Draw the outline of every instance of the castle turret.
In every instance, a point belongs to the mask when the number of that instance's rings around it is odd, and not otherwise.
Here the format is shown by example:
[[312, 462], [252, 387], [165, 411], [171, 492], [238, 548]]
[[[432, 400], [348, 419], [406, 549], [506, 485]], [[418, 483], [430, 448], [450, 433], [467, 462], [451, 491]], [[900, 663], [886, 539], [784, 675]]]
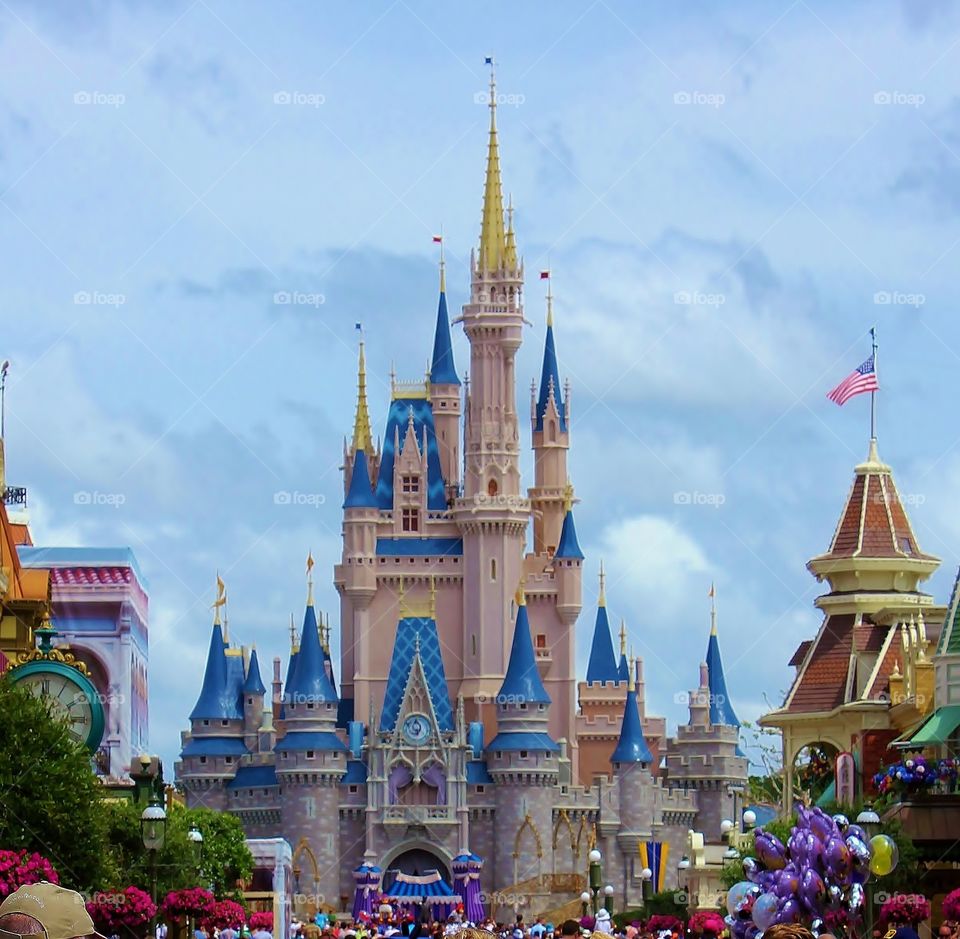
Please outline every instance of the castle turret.
[[218, 605], [214, 622], [200, 694], [190, 716], [190, 730], [182, 735], [181, 759], [176, 773], [183, 782], [188, 805], [200, 805], [226, 810], [226, 785], [233, 776], [240, 758], [249, 751], [244, 741], [245, 721], [241, 684], [236, 683], [235, 669], [229, 665]]
[[430, 395], [443, 478], [447, 486], [450, 501], [459, 494], [460, 468], [460, 441], [461, 385], [454, 362], [446, 295], [445, 274], [445, 263], [441, 241], [440, 280], [440, 292], [431, 366], [429, 375]]
[[[496, 700], [496, 708], [498, 732], [486, 747], [488, 771], [496, 784], [497, 829], [507, 834], [530, 828], [532, 842], [539, 844], [551, 837], [553, 789], [558, 783], [560, 747], [548, 734], [548, 712], [551, 703], [537, 668], [524, 593], [522, 586], [517, 596], [517, 613], [507, 671]], [[518, 883], [547, 871], [530, 868], [543, 859], [525, 855], [522, 859], [515, 856], [513, 840], [508, 836], [496, 840], [495, 851], [496, 878], [501, 883]]]
[[572, 508], [574, 499], [572, 486], [568, 482], [564, 490], [564, 501], [565, 511], [560, 537], [553, 559], [554, 574], [557, 582], [557, 611], [562, 623], [571, 627], [576, 621], [582, 608], [582, 567], [584, 556], [579, 544]]
[[698, 808], [697, 825], [709, 842], [719, 840], [721, 822], [725, 819], [736, 820], [742, 807], [748, 774], [748, 761], [739, 750], [739, 726], [726, 693], [717, 637], [715, 607], [712, 603], [711, 632], [708, 642], [708, 658], [712, 657], [716, 671], [713, 675], [707, 662], [701, 663], [698, 689], [689, 694], [689, 719], [687, 724], [678, 726], [677, 736], [669, 741], [666, 757], [668, 783], [670, 787], [696, 791]]
[[597, 611], [591, 648], [587, 669], [586, 678], [588, 684], [605, 683], [617, 684], [619, 680], [619, 671], [618, 664], [614, 655], [612, 639], [606, 607], [605, 586], [605, 575], [601, 561], [600, 572], [600, 586]]
[[244, 740], [248, 750], [256, 749], [258, 734], [261, 726], [264, 709], [264, 698], [266, 690], [261, 677], [256, 647], [254, 646], [251, 651], [245, 679], [242, 689], [244, 721]]
[[567, 467], [567, 453], [569, 449], [569, 392], [565, 403], [560, 383], [553, 328], [552, 293], [548, 287], [546, 334], [539, 391], [539, 395], [531, 394], [531, 417], [534, 458], [534, 486], [528, 491], [534, 515], [534, 553], [552, 554], [557, 551], [566, 514], [565, 491], [568, 482]]
[[371, 460], [374, 455], [367, 408], [364, 345], [361, 341], [358, 357], [357, 405], [352, 447], [344, 468], [346, 476], [343, 510], [343, 545], [341, 559], [335, 578], [344, 600], [341, 609], [341, 689], [340, 723], [343, 727], [353, 717], [352, 708], [355, 695], [353, 682], [355, 673], [367, 674], [368, 663], [357, 661], [367, 647], [365, 638], [369, 625], [369, 607], [376, 593], [376, 573], [375, 569], [379, 508], [373, 486]]
[[317, 893], [327, 896], [339, 897], [340, 863], [339, 825], [329, 823], [339, 818], [339, 784], [346, 772], [347, 748], [335, 732], [338, 700], [326, 672], [317, 618], [313, 603], [311, 582], [293, 675], [284, 691], [285, 733], [275, 746], [277, 779], [283, 791], [282, 824], [286, 838], [293, 844], [305, 843], [317, 862]]
[[620, 656], [618, 670], [618, 682], [629, 682], [630, 670], [626, 653], [627, 649], [626, 640], [626, 629], [624, 621], [621, 618], [621, 624], [619, 636], [620, 640]]
[[464, 679], [459, 690], [471, 708], [470, 720], [490, 716], [476, 702], [493, 700], [505, 668], [510, 636], [513, 592], [522, 575], [522, 558], [531, 506], [520, 490], [519, 422], [516, 407], [515, 357], [523, 338], [523, 265], [518, 259], [512, 227], [505, 229], [496, 120], [496, 85], [491, 71], [489, 140], [479, 249], [473, 253], [471, 293], [461, 318], [470, 346], [470, 386], [465, 422], [463, 495], [454, 503], [453, 516], [463, 536], [463, 619]]

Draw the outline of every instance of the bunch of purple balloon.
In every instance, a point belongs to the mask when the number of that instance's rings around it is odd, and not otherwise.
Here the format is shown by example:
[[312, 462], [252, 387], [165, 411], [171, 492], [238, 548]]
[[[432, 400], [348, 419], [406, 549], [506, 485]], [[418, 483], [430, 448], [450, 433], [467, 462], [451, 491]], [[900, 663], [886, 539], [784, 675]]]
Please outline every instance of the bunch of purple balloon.
[[734, 885], [727, 893], [727, 920], [733, 939], [755, 939], [774, 923], [808, 923], [815, 933], [821, 928], [824, 911], [845, 909], [851, 921], [858, 922], [862, 916], [865, 899], [864, 885], [871, 872], [878, 875], [890, 873], [897, 864], [897, 846], [887, 834], [869, 838], [863, 828], [839, 814], [832, 817], [818, 807], [809, 809], [800, 804], [797, 809], [797, 822], [786, 845], [775, 836], [758, 828], [755, 834], [755, 857], [746, 857], [743, 862], [746, 880]]

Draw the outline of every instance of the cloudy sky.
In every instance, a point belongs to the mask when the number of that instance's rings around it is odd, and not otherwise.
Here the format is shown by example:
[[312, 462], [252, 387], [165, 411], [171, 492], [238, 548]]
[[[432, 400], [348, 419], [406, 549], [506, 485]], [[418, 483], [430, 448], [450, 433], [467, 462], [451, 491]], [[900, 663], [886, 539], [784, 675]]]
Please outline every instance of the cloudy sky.
[[[286, 653], [289, 613], [302, 614], [304, 557], [311, 549], [318, 562], [320, 607], [337, 610], [329, 572], [339, 552], [341, 439], [353, 422], [356, 320], [366, 325], [373, 424], [384, 427], [391, 362], [402, 379], [422, 376], [437, 302], [434, 233], [444, 226], [453, 309], [467, 296], [469, 251], [477, 238], [486, 134], [484, 55], [498, 59], [503, 171], [528, 272], [552, 266], [561, 371], [573, 384], [572, 470], [587, 571], [579, 633], [584, 654], [592, 628], [598, 559], [607, 561], [609, 607], [645, 660], [651, 709], [676, 722], [707, 644], [709, 583], [716, 580], [728, 680], [739, 716], [753, 720], [789, 686], [788, 657], [817, 624], [806, 560], [826, 547], [869, 433], [866, 397], [838, 409], [824, 393], [869, 354], [869, 326], [880, 332], [880, 454], [894, 466], [922, 547], [945, 560], [930, 589], [945, 601], [960, 546], [960, 438], [951, 403], [960, 363], [957, 319], [960, 185], [960, 10], [945, 0], [875, 3], [767, 0], [729, 5], [625, 2], [455, 5], [403, 1], [357, 4], [191, 0], [89, 0], [74, 3], [0, 2], [0, 194], [3, 358], [9, 358], [7, 446], [9, 482], [28, 486], [37, 544], [132, 545], [149, 580], [151, 612], [151, 744], [170, 764], [200, 683], [216, 568], [227, 580], [233, 637], [257, 644], [263, 658]], [[543, 289], [529, 278], [526, 341], [519, 355], [521, 414], [543, 345]], [[466, 340], [455, 335], [457, 364], [467, 366]], [[300, 493], [299, 504], [277, 505], [276, 492]]]

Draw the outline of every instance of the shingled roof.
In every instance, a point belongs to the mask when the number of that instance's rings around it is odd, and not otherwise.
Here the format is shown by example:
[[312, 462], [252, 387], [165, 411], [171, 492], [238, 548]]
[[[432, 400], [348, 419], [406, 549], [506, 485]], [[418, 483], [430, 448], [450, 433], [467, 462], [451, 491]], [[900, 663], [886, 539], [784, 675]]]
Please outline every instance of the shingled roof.
[[855, 468], [855, 478], [828, 551], [813, 561], [860, 557], [869, 558], [900, 558], [934, 560], [931, 556], [923, 553], [919, 547], [892, 475], [891, 468], [879, 460], [875, 441], [871, 441], [868, 459]]

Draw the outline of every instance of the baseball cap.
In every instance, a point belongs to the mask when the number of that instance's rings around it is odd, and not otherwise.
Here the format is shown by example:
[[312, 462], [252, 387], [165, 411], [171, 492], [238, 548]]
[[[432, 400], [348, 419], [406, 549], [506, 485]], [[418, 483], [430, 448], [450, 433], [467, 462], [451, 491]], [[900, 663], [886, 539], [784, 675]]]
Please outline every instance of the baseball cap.
[[[46, 939], [76, 939], [92, 935], [101, 936], [96, 931], [92, 920], [86, 909], [83, 896], [79, 893], [45, 881], [18, 888], [0, 904], [0, 917], [14, 913], [24, 914], [38, 921], [41, 925]], [[20, 934], [0, 929], [0, 939], [20, 939]]]

